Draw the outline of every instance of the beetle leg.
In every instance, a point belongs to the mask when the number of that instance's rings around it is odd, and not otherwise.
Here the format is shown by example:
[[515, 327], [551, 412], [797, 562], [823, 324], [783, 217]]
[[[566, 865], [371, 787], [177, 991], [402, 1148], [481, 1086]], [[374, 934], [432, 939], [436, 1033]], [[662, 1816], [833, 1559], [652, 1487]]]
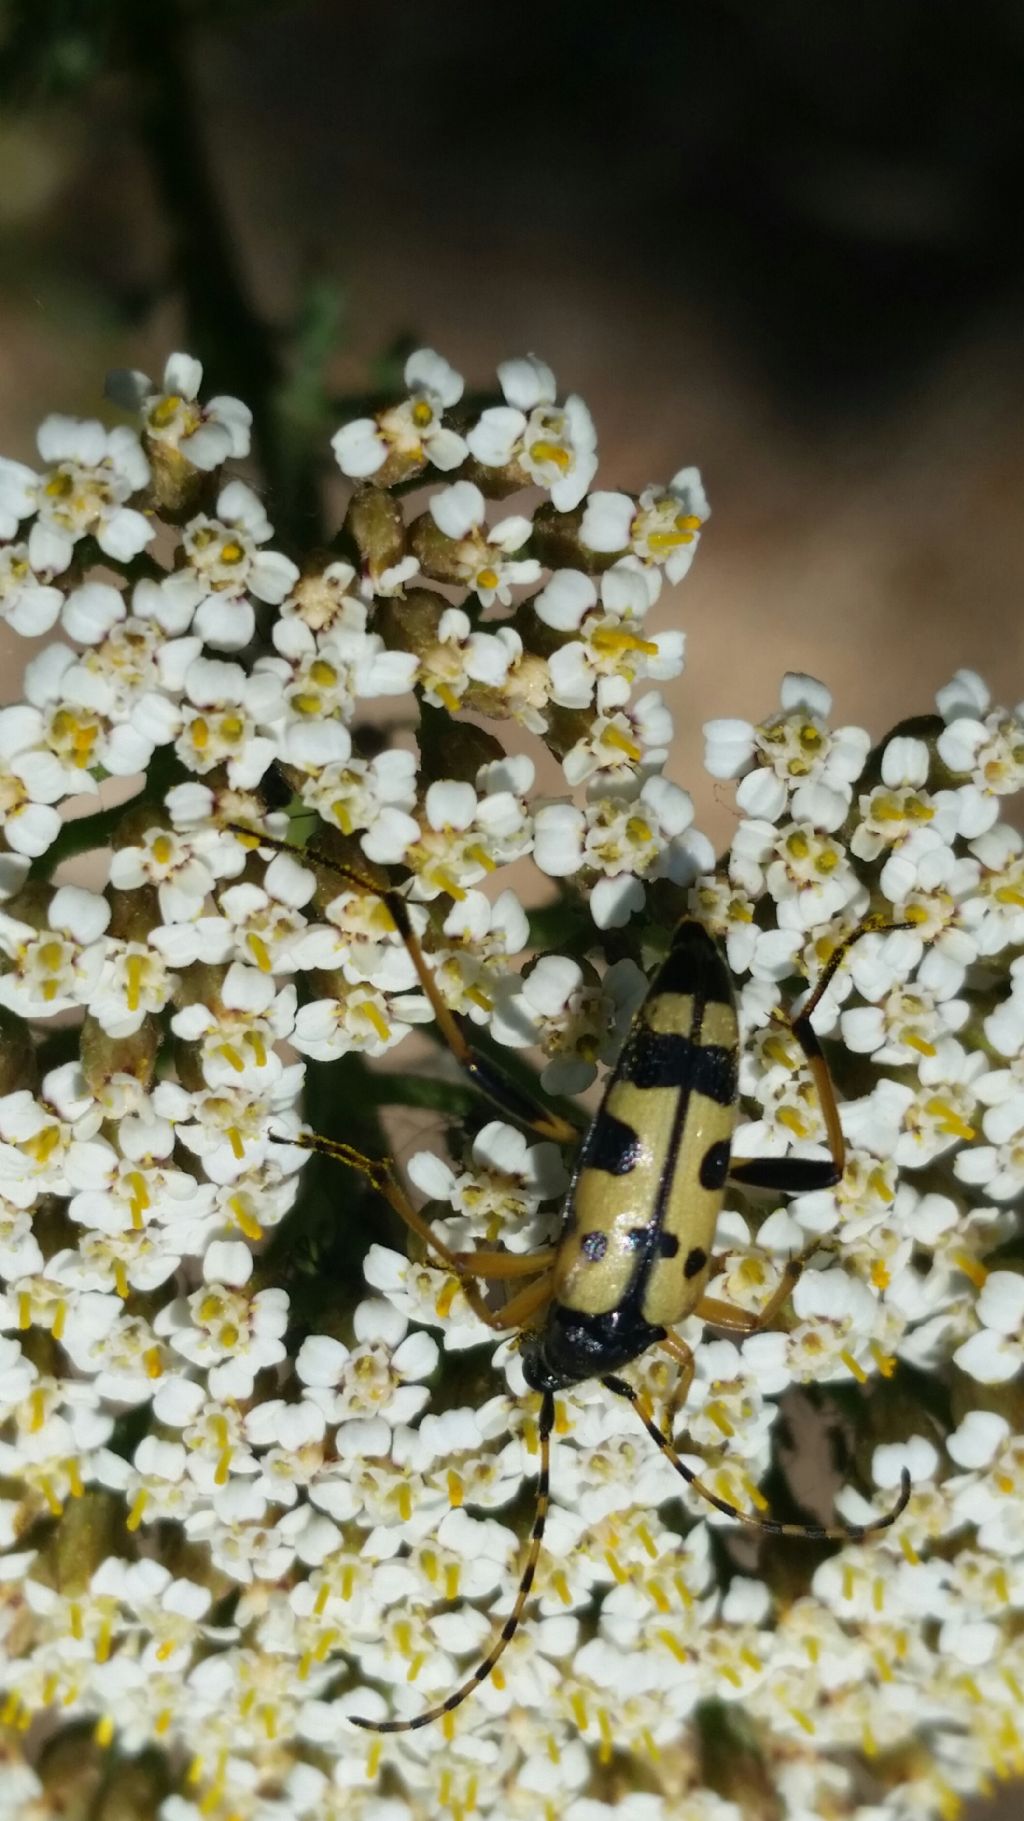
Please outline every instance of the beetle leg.
[[695, 1371], [695, 1363], [692, 1349], [677, 1335], [669, 1329], [657, 1343], [660, 1349], [670, 1355], [679, 1367], [679, 1377], [666, 1404], [665, 1415], [665, 1428], [671, 1435], [678, 1413], [686, 1406]]
[[[390, 1158], [369, 1158], [348, 1144], [309, 1132], [288, 1141], [327, 1156], [356, 1170], [364, 1176], [440, 1263], [455, 1275], [473, 1312], [496, 1332], [520, 1325], [523, 1318], [519, 1311], [524, 1298], [537, 1289], [536, 1284], [513, 1298], [501, 1309], [492, 1309], [471, 1280], [475, 1276], [486, 1278], [494, 1274], [488, 1269], [474, 1267], [475, 1254], [458, 1254], [448, 1247], [415, 1207], [397, 1175]], [[540, 1281], [543, 1286], [537, 1305], [550, 1297], [548, 1253], [530, 1255], [529, 1264], [543, 1273]], [[490, 1262], [505, 1255], [484, 1253], [481, 1258]], [[504, 1270], [500, 1275], [509, 1276], [515, 1274]]]
[[803, 1271], [804, 1261], [801, 1257], [787, 1260], [780, 1282], [762, 1309], [757, 1312], [745, 1310], [723, 1299], [702, 1296], [692, 1312], [700, 1319], [711, 1325], [749, 1336], [769, 1327], [791, 1294]]
[[550, 1247], [525, 1254], [483, 1250], [451, 1253], [457, 1270], [491, 1281], [496, 1281], [541, 1274], [550, 1270], [557, 1256], [557, 1247]]
[[845, 1141], [830, 1071], [811, 1019], [834, 976], [856, 942], [869, 933], [886, 933], [911, 926], [869, 916], [833, 951], [799, 1013], [793, 1016], [777, 1010], [775, 1019], [792, 1031], [810, 1068], [825, 1121], [829, 1160], [794, 1158], [740, 1158], [730, 1165], [729, 1178], [741, 1185], [779, 1190], [784, 1193], [798, 1194], [834, 1187], [842, 1178], [845, 1168]]
[[287, 854], [299, 862], [321, 867], [347, 882], [352, 888], [377, 898], [385, 907], [411, 959], [423, 992], [430, 1004], [441, 1035], [462, 1071], [500, 1110], [541, 1137], [563, 1144], [576, 1142], [581, 1134], [576, 1126], [550, 1109], [511, 1079], [499, 1065], [473, 1048], [453, 1013], [445, 1003], [408, 912], [407, 901], [395, 887], [387, 887], [312, 847], [300, 848], [242, 824], [229, 823], [229, 829], [252, 844]]

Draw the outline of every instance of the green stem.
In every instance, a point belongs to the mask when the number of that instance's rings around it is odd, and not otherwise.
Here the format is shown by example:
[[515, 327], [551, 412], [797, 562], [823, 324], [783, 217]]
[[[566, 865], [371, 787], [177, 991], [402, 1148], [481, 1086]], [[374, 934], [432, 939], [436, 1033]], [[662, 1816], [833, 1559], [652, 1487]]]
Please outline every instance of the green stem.
[[205, 153], [202, 112], [194, 88], [188, 26], [189, 8], [180, 0], [159, 0], [158, 5], [133, 2], [122, 9], [123, 29], [138, 107], [139, 133], [171, 240], [174, 275], [183, 297], [187, 342], [204, 364], [211, 389], [241, 396], [253, 408], [253, 445], [272, 498], [275, 520], [287, 539], [299, 537], [308, 545], [317, 496], [308, 443], [281, 437], [280, 408], [284, 371], [274, 335], [251, 305], [240, 263]]

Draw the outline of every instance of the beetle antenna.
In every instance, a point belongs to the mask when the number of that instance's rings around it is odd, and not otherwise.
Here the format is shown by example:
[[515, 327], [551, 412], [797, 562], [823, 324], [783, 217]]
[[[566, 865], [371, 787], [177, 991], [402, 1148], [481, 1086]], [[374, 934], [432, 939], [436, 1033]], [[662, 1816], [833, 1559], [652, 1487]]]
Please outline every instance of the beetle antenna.
[[555, 1419], [554, 1395], [546, 1390], [543, 1394], [539, 1423], [539, 1444], [540, 1456], [535, 1513], [527, 1555], [513, 1607], [491, 1649], [469, 1678], [443, 1702], [410, 1719], [378, 1721], [354, 1715], [345, 1715], [353, 1724], [364, 1729], [387, 1734], [413, 1731], [436, 1722], [459, 1707], [481, 1682], [486, 1680], [511, 1642], [519, 1628], [534, 1579], [541, 1549], [549, 1506], [550, 1441]]
[[742, 1510], [715, 1494], [683, 1461], [672, 1443], [650, 1415], [639, 1392], [624, 1380], [609, 1374], [601, 1380], [609, 1390], [631, 1402], [648, 1432], [663, 1454], [691, 1488], [716, 1509], [736, 1522], [772, 1535], [796, 1536], [819, 1541], [859, 1542], [892, 1525], [902, 1513], [910, 1499], [911, 1483], [909, 1471], [903, 1468], [899, 1498], [888, 1513], [864, 1525], [841, 1525], [827, 1526], [809, 1523], [784, 1523]]

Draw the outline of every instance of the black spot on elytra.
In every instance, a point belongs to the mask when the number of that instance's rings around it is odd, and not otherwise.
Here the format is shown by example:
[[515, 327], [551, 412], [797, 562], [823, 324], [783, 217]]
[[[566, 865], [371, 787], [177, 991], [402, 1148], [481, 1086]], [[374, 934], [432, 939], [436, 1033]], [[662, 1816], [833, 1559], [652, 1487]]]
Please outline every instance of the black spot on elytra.
[[699, 1169], [699, 1180], [702, 1187], [707, 1190], [719, 1190], [724, 1184], [728, 1175], [730, 1160], [730, 1145], [728, 1140], [720, 1140], [709, 1147], [702, 1158]]
[[650, 1225], [645, 1225], [628, 1230], [625, 1235], [625, 1244], [632, 1251], [641, 1251], [649, 1240], [651, 1231]]
[[695, 1247], [689, 1252], [684, 1265], [684, 1275], [686, 1279], [690, 1279], [701, 1273], [707, 1262], [707, 1254], [701, 1247]]
[[586, 1159], [586, 1166], [617, 1176], [627, 1175], [637, 1166], [642, 1152], [641, 1141], [633, 1126], [604, 1110], [596, 1120], [590, 1147]]
[[599, 1262], [605, 1255], [608, 1245], [608, 1236], [603, 1232], [597, 1230], [586, 1233], [581, 1242], [581, 1249], [584, 1255], [592, 1262]]
[[663, 1228], [659, 1235], [658, 1244], [659, 1251], [662, 1258], [670, 1258], [675, 1257], [679, 1250], [679, 1241], [676, 1235]]
[[689, 1037], [678, 1033], [655, 1032], [644, 1024], [635, 1028], [624, 1052], [619, 1071], [620, 1077], [640, 1089], [671, 1088], [699, 1093], [723, 1106], [732, 1105], [737, 1093], [737, 1057], [735, 1049], [726, 1046], [694, 1044]]

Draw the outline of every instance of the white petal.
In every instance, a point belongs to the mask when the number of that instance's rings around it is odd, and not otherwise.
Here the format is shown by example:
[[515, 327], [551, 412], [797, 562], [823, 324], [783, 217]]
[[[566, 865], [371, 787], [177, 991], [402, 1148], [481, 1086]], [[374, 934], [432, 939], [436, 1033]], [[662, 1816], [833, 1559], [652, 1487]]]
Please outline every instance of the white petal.
[[557, 394], [555, 376], [550, 368], [535, 355], [510, 359], [499, 364], [497, 371], [502, 390], [508, 404], [524, 412], [531, 412], [538, 403], [553, 403]]
[[485, 504], [483, 495], [475, 485], [468, 481], [460, 481], [437, 491], [428, 502], [430, 515], [438, 529], [451, 539], [464, 539], [477, 526], [485, 521]]
[[637, 510], [636, 503], [629, 495], [619, 492], [597, 491], [588, 498], [580, 529], [580, 540], [587, 548], [604, 553], [622, 552], [629, 549], [632, 522]]
[[331, 439], [331, 446], [341, 471], [352, 478], [364, 478], [373, 474], [383, 465], [387, 455], [387, 447], [380, 435], [374, 418], [355, 419], [337, 431]]

